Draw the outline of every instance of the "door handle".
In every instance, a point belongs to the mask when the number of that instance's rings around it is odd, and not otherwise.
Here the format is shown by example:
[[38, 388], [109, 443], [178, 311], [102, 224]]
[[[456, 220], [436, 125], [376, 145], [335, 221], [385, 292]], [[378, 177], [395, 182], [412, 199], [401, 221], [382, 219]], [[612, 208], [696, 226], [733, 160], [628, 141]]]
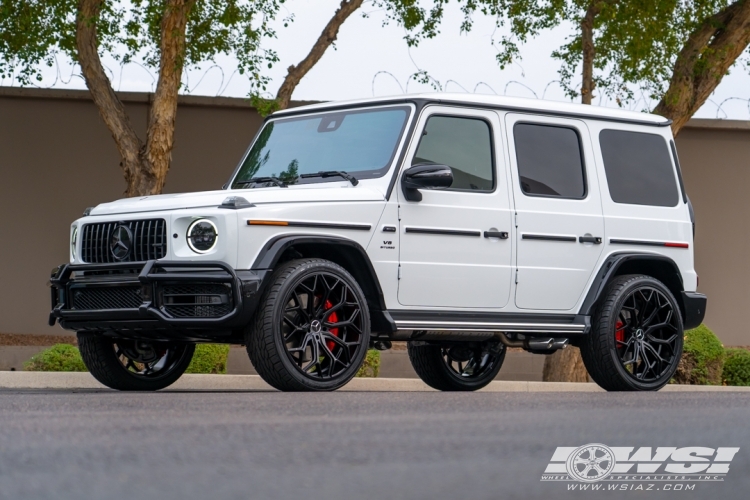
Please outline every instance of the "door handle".
[[484, 231], [484, 237], [487, 238], [492, 238], [507, 239], [508, 237], [508, 232], [494, 231]]
[[589, 236], [580, 236], [579, 238], [579, 242], [582, 243], [587, 243], [600, 244], [602, 243], [602, 239], [601, 237]]

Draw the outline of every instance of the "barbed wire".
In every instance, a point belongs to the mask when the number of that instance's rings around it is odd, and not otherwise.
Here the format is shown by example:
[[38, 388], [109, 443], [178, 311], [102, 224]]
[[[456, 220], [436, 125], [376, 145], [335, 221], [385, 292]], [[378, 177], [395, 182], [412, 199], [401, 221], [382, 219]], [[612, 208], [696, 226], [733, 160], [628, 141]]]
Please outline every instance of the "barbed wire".
[[[626, 101], [625, 105], [618, 105], [614, 99], [605, 96], [605, 92], [599, 92], [597, 104], [606, 106], [614, 103], [618, 107], [633, 111], [648, 111], [654, 108], [654, 101], [648, 96], [643, 88], [638, 88], [639, 97], [634, 100]], [[732, 96], [724, 99], [718, 103], [712, 99], [707, 99], [704, 105], [711, 104], [716, 106], [715, 119], [728, 119], [729, 115], [724, 108], [725, 104], [734, 101], [745, 102], [748, 119], [750, 119], [750, 98], [736, 97]], [[408, 93], [408, 83], [413, 80], [415, 74], [409, 75], [406, 79], [406, 90], [397, 77], [389, 71], [381, 70], [374, 74], [371, 87], [373, 97], [377, 96], [375, 85], [378, 75], [389, 75], [396, 83], [403, 94]], [[442, 86], [444, 91], [448, 92], [448, 85], [452, 83], [460, 88], [466, 93], [476, 93], [480, 87], [487, 87], [494, 95], [500, 95], [488, 83], [481, 81], [475, 84], [472, 91], [468, 91], [460, 82], [449, 78]], [[529, 84], [516, 80], [510, 80], [505, 83], [502, 96], [523, 97], [519, 95], [509, 94], [508, 89], [513, 85], [517, 85], [531, 92], [536, 100], [541, 98]], [[541, 99], [545, 99], [547, 92], [551, 86], [556, 84], [560, 90], [564, 90], [559, 80], [552, 80], [544, 86]], [[579, 91], [581, 86], [579, 83], [574, 89]], [[433, 78], [437, 85], [441, 85], [439, 81]], [[566, 99], [571, 103], [574, 99]]]
[[[480, 93], [479, 88], [485, 88], [496, 95], [500, 95], [493, 86], [484, 81], [478, 81], [470, 92], [460, 81], [449, 79], [443, 83], [418, 66], [409, 53], [409, 56], [417, 71], [407, 76], [404, 83], [391, 71], [381, 70], [374, 73], [371, 82], [371, 92], [373, 97], [377, 96], [376, 83], [383, 75], [396, 84], [401, 94], [409, 94], [409, 84], [415, 82], [430, 85], [434, 90], [442, 92], [454, 91], [451, 86], [459, 88], [462, 93]], [[234, 69], [227, 79], [224, 67], [214, 64], [204, 69], [192, 69], [183, 71], [181, 95], [196, 95], [199, 88], [204, 90], [209, 72], [219, 71], [219, 80], [215, 92], [204, 92], [199, 95], [225, 96], [233, 80], [239, 73], [239, 69]], [[47, 84], [31, 81], [27, 86], [42, 89], [50, 89], [68, 87], [78, 78], [85, 85], [85, 80], [77, 64], [70, 64], [65, 68], [56, 55], [53, 55], [54, 77], [51, 83]], [[558, 80], [551, 80], [544, 85], [541, 92], [541, 97], [532, 84], [514, 79], [504, 82], [502, 96], [529, 97], [529, 93], [536, 99], [546, 99], [549, 91], [556, 86], [559, 91], [565, 91]], [[153, 69], [135, 61], [128, 61], [117, 64], [116, 71], [106, 64], [102, 64], [111, 82], [117, 81], [117, 91], [127, 91], [132, 89], [123, 89], [123, 79], [128, 66], [136, 66], [150, 78], [150, 92], [154, 92], [158, 81]], [[601, 105], [641, 111], [653, 109], [654, 103], [642, 87], [637, 92], [638, 97], [620, 104], [613, 99], [606, 96], [604, 92], [599, 92], [597, 104]], [[718, 102], [712, 98], [707, 99], [704, 108], [709, 105], [715, 108], [714, 119], [729, 119], [728, 106], [732, 103], [745, 103], [742, 107], [750, 120], [750, 97], [729, 96], [724, 98]], [[0, 86], [16, 86], [18, 74], [10, 73], [0, 78]], [[516, 86], [528, 91], [521, 94], [511, 91]], [[266, 97], [273, 98], [273, 93], [263, 92]], [[197, 78], [195, 85], [189, 83]], [[736, 107], [731, 114], [736, 115]], [[580, 84], [574, 89], [580, 90]], [[573, 102], [568, 97], [566, 101]]]

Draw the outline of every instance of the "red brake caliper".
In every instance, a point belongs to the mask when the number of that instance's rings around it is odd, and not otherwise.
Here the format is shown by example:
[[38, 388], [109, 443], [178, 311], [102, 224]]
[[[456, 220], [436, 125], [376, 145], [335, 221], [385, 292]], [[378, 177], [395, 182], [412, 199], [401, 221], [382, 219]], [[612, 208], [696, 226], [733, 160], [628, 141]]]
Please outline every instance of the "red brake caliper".
[[[328, 317], [327, 323], [336, 323], [339, 321], [337, 312], [332, 312]], [[333, 340], [328, 340], [326, 343], [329, 350], [333, 351], [336, 344]], [[330, 300], [326, 300], [324, 306], [324, 310], [328, 310], [332, 308], [333, 304]], [[339, 327], [329, 329], [331, 333], [337, 337], [339, 336]]]
[[[615, 329], [616, 329], [615, 334], [616, 341], [624, 343], [625, 342], [625, 338], [624, 323], [620, 320], [618, 319]], [[619, 345], [615, 346], [618, 347], [622, 347]]]

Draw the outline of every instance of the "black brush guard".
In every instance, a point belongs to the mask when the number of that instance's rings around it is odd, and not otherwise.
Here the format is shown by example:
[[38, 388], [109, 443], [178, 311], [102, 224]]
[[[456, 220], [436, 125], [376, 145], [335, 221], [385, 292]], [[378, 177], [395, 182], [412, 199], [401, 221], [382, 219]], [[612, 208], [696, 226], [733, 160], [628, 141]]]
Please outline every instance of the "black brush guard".
[[[112, 332], [153, 338], [156, 332], [169, 333], [168, 337], [198, 338], [217, 336], [225, 337], [242, 328], [249, 322], [256, 307], [265, 271], [235, 270], [223, 262], [164, 262], [152, 260], [144, 262], [132, 262], [76, 265], [66, 264], [54, 270], [50, 279], [52, 308], [49, 318], [50, 327], [59, 322], [64, 329]], [[166, 305], [164, 290], [169, 287], [191, 286], [196, 287], [226, 285], [226, 294], [213, 294], [221, 304], [213, 303], [184, 302]], [[76, 308], [72, 295], [77, 291], [87, 292], [104, 291], [97, 303], [97, 308]], [[217, 317], [188, 317], [170, 314], [170, 307], [196, 307], [197, 311], [221, 311]], [[107, 307], [114, 301], [119, 301], [116, 307]], [[93, 301], [79, 301], [78, 303], [92, 304]]]

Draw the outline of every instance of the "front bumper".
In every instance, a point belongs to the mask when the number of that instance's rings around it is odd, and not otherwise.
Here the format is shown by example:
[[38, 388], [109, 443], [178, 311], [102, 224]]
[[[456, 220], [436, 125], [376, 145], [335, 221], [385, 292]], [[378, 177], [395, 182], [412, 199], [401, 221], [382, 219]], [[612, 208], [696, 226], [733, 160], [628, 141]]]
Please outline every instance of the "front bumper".
[[707, 297], [703, 294], [692, 292], [686, 292], [682, 291], [682, 298], [684, 310], [684, 329], [686, 330], [698, 327], [703, 321], [705, 315], [707, 303]]
[[71, 265], [64, 265], [54, 270], [50, 281], [52, 310], [48, 321], [51, 326], [58, 322], [64, 328], [72, 330], [108, 331], [117, 333], [151, 337], [157, 336], [189, 338], [212, 338], [231, 335], [248, 324], [257, 304], [265, 271], [237, 271], [222, 262], [167, 262], [151, 260], [144, 262]]

